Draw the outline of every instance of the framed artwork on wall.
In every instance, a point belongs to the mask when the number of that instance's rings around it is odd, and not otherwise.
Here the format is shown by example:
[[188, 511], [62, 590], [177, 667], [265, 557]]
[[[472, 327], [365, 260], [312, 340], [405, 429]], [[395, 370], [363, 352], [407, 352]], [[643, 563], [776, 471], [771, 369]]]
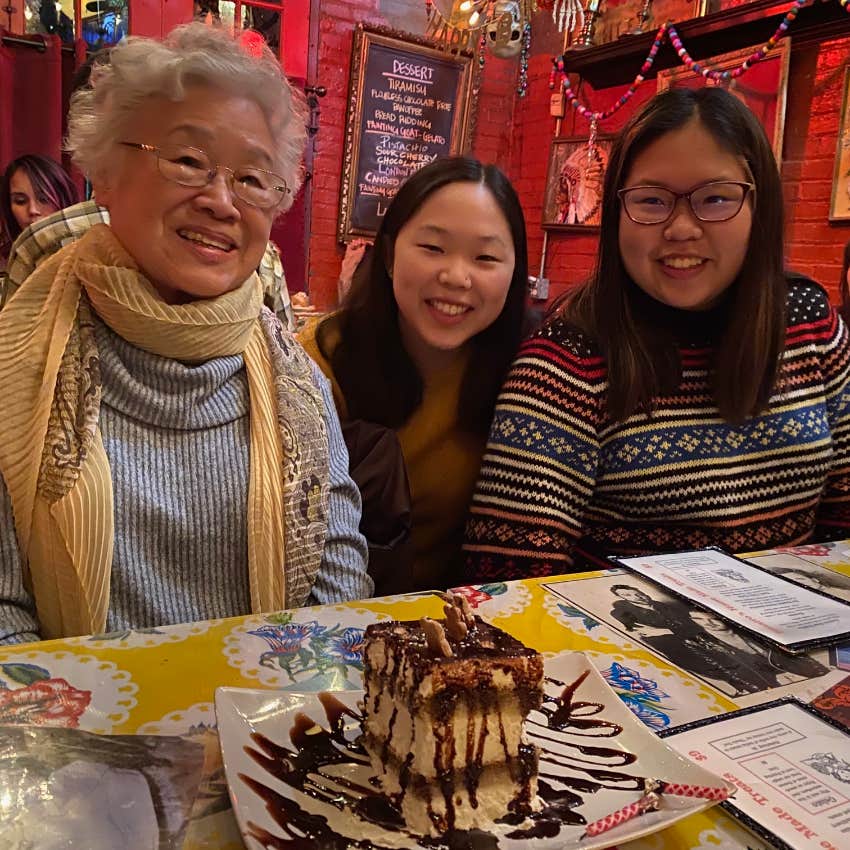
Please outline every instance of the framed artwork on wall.
[[850, 65], [845, 67], [840, 117], [838, 132], [829, 216], [829, 220], [833, 222], [850, 222]]
[[[729, 82], [728, 89], [750, 108], [763, 125], [772, 145], [777, 164], [781, 167], [790, 49], [789, 39], [784, 37], [765, 59], [750, 68], [741, 76]], [[683, 66], [658, 73], [658, 91], [680, 86], [695, 88], [714, 84]], [[705, 60], [704, 64], [718, 71], [733, 70], [752, 54], [752, 49], [748, 48]]]
[[601, 213], [602, 186], [613, 139], [611, 135], [599, 135], [592, 148], [588, 149], [588, 137], [557, 138], [552, 141], [543, 206], [542, 228], [549, 230], [574, 230], [591, 229], [599, 226]]

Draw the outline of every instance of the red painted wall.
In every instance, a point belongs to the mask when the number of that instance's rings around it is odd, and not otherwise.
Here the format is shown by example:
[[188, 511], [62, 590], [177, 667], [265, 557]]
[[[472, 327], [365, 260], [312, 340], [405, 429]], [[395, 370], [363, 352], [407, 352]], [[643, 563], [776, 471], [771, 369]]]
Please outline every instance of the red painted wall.
[[193, 0], [129, 0], [130, 31], [132, 34], [160, 38], [176, 26], [191, 20], [193, 12]]

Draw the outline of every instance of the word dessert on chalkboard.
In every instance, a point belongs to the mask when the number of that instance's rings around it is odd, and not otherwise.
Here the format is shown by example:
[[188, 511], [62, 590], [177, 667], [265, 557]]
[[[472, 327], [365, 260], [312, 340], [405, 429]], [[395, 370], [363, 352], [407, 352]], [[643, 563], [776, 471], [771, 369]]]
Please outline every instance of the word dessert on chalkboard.
[[383, 28], [369, 28], [359, 25], [354, 34], [342, 176], [338, 236], [343, 243], [360, 236], [374, 237], [389, 202], [409, 175], [440, 156], [459, 154], [467, 149], [471, 135], [473, 76], [473, 54], [449, 55], [433, 46], [432, 42]]

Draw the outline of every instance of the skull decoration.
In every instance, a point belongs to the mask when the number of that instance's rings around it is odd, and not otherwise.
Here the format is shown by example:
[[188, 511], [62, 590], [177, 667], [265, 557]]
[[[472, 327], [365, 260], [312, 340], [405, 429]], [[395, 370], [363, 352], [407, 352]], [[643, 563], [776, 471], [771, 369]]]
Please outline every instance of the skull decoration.
[[523, 25], [519, 2], [515, 0], [496, 0], [490, 19], [487, 25], [486, 36], [486, 41], [491, 53], [500, 58], [511, 58], [519, 54], [522, 48], [522, 33]]

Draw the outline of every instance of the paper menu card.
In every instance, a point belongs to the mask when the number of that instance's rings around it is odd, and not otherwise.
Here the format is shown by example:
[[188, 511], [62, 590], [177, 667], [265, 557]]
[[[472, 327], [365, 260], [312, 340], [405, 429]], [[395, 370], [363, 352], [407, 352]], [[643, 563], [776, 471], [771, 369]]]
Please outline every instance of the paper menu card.
[[662, 734], [672, 746], [736, 786], [736, 794], [723, 806], [774, 846], [796, 850], [843, 850], [850, 845], [850, 732], [795, 700], [781, 700], [675, 728]]
[[801, 651], [816, 646], [850, 640], [850, 605], [834, 598], [792, 583], [716, 549], [712, 548], [679, 553], [611, 559], [628, 569], [644, 576], [668, 590], [770, 642], [792, 651]]

